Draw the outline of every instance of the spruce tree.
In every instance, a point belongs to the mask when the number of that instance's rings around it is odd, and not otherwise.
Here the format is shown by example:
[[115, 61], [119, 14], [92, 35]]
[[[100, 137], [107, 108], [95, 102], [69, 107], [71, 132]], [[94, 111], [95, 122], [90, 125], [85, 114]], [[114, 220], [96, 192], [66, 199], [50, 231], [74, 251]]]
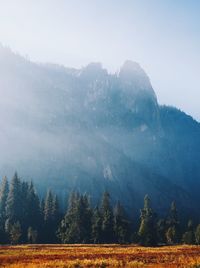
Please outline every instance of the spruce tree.
[[17, 222], [13, 223], [10, 227], [9, 233], [10, 237], [10, 240], [11, 244], [18, 244], [20, 241], [20, 239], [22, 235], [21, 225], [20, 224], [18, 220]]
[[44, 218], [45, 222], [50, 222], [52, 220], [53, 204], [53, 196], [51, 190], [48, 190], [46, 196], [44, 206]]
[[119, 201], [118, 201], [114, 209], [114, 226], [115, 242], [123, 244], [121, 243], [128, 243], [130, 240], [130, 223], [127, 218], [123, 207]]
[[61, 217], [59, 206], [59, 203], [57, 195], [55, 195], [53, 196], [52, 207], [52, 220], [51, 218], [52, 224], [52, 234], [53, 232], [52, 238], [52, 242], [55, 243], [58, 241], [58, 237], [57, 237], [56, 233]]
[[77, 193], [73, 192], [70, 196], [68, 209], [66, 214], [65, 215], [63, 220], [62, 220], [58, 230], [58, 235], [62, 242], [65, 243], [87, 243], [91, 242], [91, 224], [92, 214], [89, 201], [87, 195], [80, 195]]
[[37, 232], [37, 237], [38, 239], [38, 235], [41, 231], [42, 221], [42, 216], [40, 210], [40, 201], [38, 196], [36, 193], [33, 183], [32, 182], [28, 185], [27, 196], [27, 210], [26, 214], [27, 216], [26, 231], [28, 227], [29, 228], [33, 228], [30, 230], [35, 230], [33, 231]]
[[4, 177], [1, 184], [0, 191], [0, 219], [1, 223], [5, 222], [6, 216], [6, 202], [8, 195], [9, 190], [9, 186], [8, 182], [7, 177]]
[[52, 218], [55, 224], [57, 224], [60, 219], [60, 214], [59, 203], [57, 195], [55, 195], [53, 196], [52, 207]]
[[80, 196], [80, 198], [78, 202], [77, 210], [77, 214], [76, 218], [78, 222], [77, 223], [77, 227], [79, 228], [80, 232], [80, 243], [90, 243], [91, 241], [91, 234], [92, 216], [92, 211], [90, 205], [89, 199], [86, 193], [85, 195]]
[[180, 239], [180, 226], [178, 216], [178, 214], [175, 202], [172, 202], [170, 209], [169, 216], [168, 215], [167, 225], [168, 227], [166, 233], [166, 239], [169, 244], [171, 244], [178, 243]]
[[7, 236], [5, 230], [6, 212], [6, 202], [9, 190], [9, 188], [8, 181], [6, 177], [4, 177], [1, 184], [0, 191], [0, 243], [6, 243], [7, 241]]
[[159, 243], [163, 244], [166, 243], [166, 228], [167, 228], [166, 224], [166, 220], [164, 219], [159, 219], [156, 226], [157, 232], [157, 237], [158, 243]]
[[33, 184], [32, 182], [29, 184], [27, 198], [28, 213], [29, 218], [31, 219], [29, 223], [29, 227], [30, 225], [34, 228], [36, 228], [41, 222], [40, 205], [40, 203], [38, 195], [37, 195]]
[[92, 219], [92, 231], [91, 238], [93, 243], [97, 244], [102, 242], [102, 216], [99, 210], [98, 206], [94, 208]]
[[19, 178], [18, 177], [17, 173], [15, 173], [14, 176], [11, 181], [8, 195], [6, 203], [6, 216], [8, 220], [12, 223], [22, 220], [23, 216], [22, 204], [21, 195], [21, 183]]
[[198, 224], [195, 231], [195, 241], [197, 245], [200, 245], [200, 224]]
[[73, 191], [69, 196], [68, 207], [67, 211], [59, 226], [57, 233], [58, 238], [59, 238], [62, 243], [78, 243], [79, 239], [79, 232], [77, 232], [77, 218], [76, 220], [77, 214], [77, 208], [80, 196], [79, 195], [79, 194]]
[[187, 227], [187, 231], [183, 234], [182, 241], [183, 243], [193, 245], [191, 244], [195, 244], [195, 235], [194, 228], [192, 220], [189, 220], [188, 223]]
[[102, 241], [105, 243], [112, 243], [114, 240], [114, 234], [113, 217], [113, 213], [112, 208], [110, 204], [110, 196], [108, 192], [104, 192], [102, 199], [101, 209], [102, 221]]
[[140, 224], [139, 232], [138, 233], [140, 241], [140, 244], [146, 246], [155, 246], [157, 242], [156, 237], [156, 231], [155, 218], [156, 220], [155, 214], [151, 207], [150, 202], [148, 195], [146, 195], [144, 199], [144, 207], [141, 211], [140, 220], [141, 221]]
[[46, 196], [44, 206], [44, 219], [43, 234], [43, 238], [46, 243], [54, 243], [55, 238], [55, 234], [53, 232], [54, 228], [53, 221], [53, 195], [51, 191], [52, 190], [48, 190]]

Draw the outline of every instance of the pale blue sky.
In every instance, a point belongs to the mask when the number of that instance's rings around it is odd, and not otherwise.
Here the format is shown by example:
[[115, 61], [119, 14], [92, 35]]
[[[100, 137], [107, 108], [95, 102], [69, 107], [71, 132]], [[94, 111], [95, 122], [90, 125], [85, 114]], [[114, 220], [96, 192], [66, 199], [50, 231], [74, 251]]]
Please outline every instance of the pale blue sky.
[[129, 59], [139, 62], [148, 74], [158, 97], [159, 102], [176, 106], [190, 114], [199, 120], [200, 116], [200, 19], [200, 0], [110, 0], [0, 0], [0, 41], [23, 55], [29, 55], [31, 60], [43, 62], [55, 62], [71, 67], [80, 67], [92, 61], [99, 61], [112, 72], [117, 71], [125, 60]]

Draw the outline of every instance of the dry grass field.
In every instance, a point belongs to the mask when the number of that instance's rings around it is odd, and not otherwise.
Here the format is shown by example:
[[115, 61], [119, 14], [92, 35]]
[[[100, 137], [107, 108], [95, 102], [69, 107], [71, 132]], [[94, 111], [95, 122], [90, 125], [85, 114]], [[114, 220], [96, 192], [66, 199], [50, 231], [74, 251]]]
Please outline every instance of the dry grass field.
[[163, 267], [168, 268], [183, 267], [200, 268], [200, 247], [196, 246], [169, 246], [154, 248], [146, 248], [133, 245], [129, 246], [117, 245], [101, 245], [103, 246], [95, 245], [20, 245], [18, 246], [0, 246], [0, 267], [13, 268], [36, 268], [34, 267], [44, 268], [49, 267], [53, 268], [60, 267], [64, 268], [72, 267], [76, 268], [83, 267], [149, 267]]

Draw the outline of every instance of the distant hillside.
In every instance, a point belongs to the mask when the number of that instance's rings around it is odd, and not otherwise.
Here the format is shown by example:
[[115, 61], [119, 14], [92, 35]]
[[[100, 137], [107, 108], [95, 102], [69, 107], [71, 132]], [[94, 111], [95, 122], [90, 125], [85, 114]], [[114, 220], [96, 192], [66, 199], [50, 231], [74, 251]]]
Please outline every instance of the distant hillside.
[[142, 204], [144, 195], [148, 193], [158, 211], [164, 211], [172, 200], [176, 201], [179, 207], [190, 214], [200, 212], [200, 124], [184, 113], [175, 108], [159, 105], [156, 96], [149, 79], [144, 71], [136, 62], [126, 61], [117, 74], [110, 74], [98, 63], [92, 63], [79, 70], [51, 64], [36, 64], [14, 53], [7, 48], [0, 47], [0, 168], [0, 175], [12, 176], [15, 170], [25, 179], [33, 179], [43, 189], [49, 186], [59, 193], [60, 197], [64, 200], [66, 191], [73, 189], [89, 192], [96, 201], [105, 189], [110, 190], [112, 198], [123, 200], [125, 206], [135, 212]]

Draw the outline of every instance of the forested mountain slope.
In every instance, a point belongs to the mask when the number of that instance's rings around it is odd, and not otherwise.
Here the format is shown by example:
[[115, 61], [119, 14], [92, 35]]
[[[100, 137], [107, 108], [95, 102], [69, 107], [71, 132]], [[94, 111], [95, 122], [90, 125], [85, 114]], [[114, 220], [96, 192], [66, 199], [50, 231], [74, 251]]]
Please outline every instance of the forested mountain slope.
[[144, 195], [148, 193], [157, 209], [161, 211], [167, 208], [170, 201], [175, 200], [182, 210], [192, 213], [200, 211], [199, 193], [200, 185], [200, 124], [184, 113], [175, 108], [159, 105], [154, 91], [147, 75], [137, 63], [129, 61], [125, 62], [118, 73], [110, 74], [98, 63], [92, 63], [81, 69], [73, 69], [51, 64], [36, 64], [14, 53], [7, 48], [0, 47], [0, 175], [12, 176], [16, 170], [23, 179], [33, 179], [41, 190], [47, 187], [53, 188], [64, 199], [66, 193], [73, 189], [90, 193], [94, 200], [98, 200], [104, 190], [110, 191], [113, 198], [123, 200], [125, 206], [133, 211], [141, 207]]

